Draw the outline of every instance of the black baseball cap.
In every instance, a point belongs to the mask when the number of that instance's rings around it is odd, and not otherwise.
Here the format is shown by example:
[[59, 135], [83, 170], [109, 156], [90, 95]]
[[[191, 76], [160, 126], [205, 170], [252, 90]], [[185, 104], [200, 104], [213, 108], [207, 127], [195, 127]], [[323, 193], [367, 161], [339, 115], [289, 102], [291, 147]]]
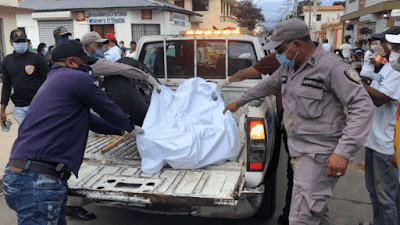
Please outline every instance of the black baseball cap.
[[98, 59], [87, 55], [84, 51], [82, 44], [78, 41], [74, 40], [67, 40], [69, 41], [64, 41], [60, 43], [59, 43], [53, 48], [52, 57], [53, 60], [56, 61], [59, 59], [64, 59], [73, 56], [78, 57], [88, 62], [86, 63], [90, 65], [91, 65], [95, 63]]
[[22, 30], [16, 29], [12, 31], [11, 30], [10, 36], [10, 40], [14, 42], [28, 42], [27, 36], [26, 35]]

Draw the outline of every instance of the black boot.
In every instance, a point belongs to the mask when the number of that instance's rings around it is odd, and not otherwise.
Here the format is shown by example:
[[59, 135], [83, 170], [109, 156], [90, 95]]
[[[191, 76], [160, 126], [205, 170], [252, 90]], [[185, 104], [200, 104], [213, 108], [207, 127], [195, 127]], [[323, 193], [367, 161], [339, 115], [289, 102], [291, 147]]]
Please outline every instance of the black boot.
[[67, 216], [71, 216], [82, 220], [91, 220], [97, 218], [95, 217], [97, 216], [92, 213], [90, 213], [83, 208], [82, 207], [68, 206], [67, 207]]

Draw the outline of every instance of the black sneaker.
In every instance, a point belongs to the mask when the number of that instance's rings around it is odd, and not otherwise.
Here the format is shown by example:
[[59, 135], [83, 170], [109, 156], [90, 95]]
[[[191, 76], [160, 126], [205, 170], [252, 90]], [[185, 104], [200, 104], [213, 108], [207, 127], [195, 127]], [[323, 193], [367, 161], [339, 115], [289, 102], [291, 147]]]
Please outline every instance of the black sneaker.
[[82, 207], [68, 206], [67, 207], [67, 216], [71, 216], [82, 220], [92, 220], [96, 218], [96, 214], [95, 216], [93, 213], [90, 213], [83, 208]]

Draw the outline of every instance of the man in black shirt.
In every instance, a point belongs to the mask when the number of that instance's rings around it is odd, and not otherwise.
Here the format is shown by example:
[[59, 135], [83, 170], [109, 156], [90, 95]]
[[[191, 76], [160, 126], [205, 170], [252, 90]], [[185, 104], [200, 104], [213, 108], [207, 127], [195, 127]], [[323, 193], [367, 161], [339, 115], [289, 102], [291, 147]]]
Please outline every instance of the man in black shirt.
[[[2, 62], [2, 76], [3, 84], [1, 98], [1, 110], [0, 115], [1, 123], [5, 123], [7, 121], [7, 117], [5, 111], [9, 101], [10, 97], [14, 104], [14, 117], [19, 124], [21, 124], [32, 100], [39, 88], [46, 79], [49, 69], [44, 59], [38, 54], [29, 51], [28, 40], [25, 33], [23, 31], [16, 29], [11, 32], [10, 39], [11, 44], [14, 48], [14, 52], [5, 57]], [[13, 88], [13, 94], [11, 94], [11, 89]]]

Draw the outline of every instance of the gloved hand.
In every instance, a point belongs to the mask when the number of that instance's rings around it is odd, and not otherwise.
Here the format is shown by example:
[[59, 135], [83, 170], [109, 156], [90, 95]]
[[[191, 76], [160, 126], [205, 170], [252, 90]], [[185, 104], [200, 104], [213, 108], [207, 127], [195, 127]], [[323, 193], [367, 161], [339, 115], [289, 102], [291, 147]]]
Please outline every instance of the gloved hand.
[[153, 76], [149, 75], [147, 79], [147, 83], [148, 82], [154, 86], [156, 86], [157, 90], [157, 93], [161, 93], [161, 87], [159, 83], [157, 81]]
[[139, 126], [136, 126], [135, 124], [135, 129], [131, 132], [130, 133], [126, 132], [125, 133], [123, 136], [128, 137], [134, 137], [138, 135], [136, 134], [140, 134], [145, 135], [145, 131]]
[[229, 82], [229, 77], [224, 80], [217, 83], [216, 91], [220, 91], [221, 88], [229, 85], [231, 82]]

